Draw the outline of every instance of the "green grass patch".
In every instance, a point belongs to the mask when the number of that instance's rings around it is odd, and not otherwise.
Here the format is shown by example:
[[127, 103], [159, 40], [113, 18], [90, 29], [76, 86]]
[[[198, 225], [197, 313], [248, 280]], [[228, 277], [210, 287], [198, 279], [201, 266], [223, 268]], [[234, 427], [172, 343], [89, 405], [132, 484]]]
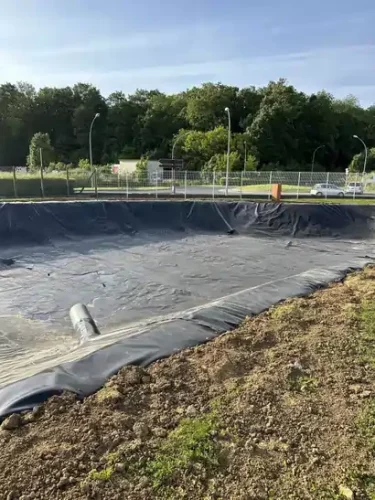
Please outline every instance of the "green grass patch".
[[[364, 339], [369, 341], [375, 342], [375, 302], [370, 300], [365, 300], [362, 304], [359, 316], [361, 321], [362, 327], [365, 335]], [[374, 345], [374, 358], [375, 356], [375, 343]]]
[[[243, 185], [242, 187], [242, 191], [245, 192], [261, 192], [265, 191], [267, 192], [271, 190], [271, 188], [270, 184], [254, 184], [252, 185]], [[282, 184], [282, 193], [290, 192], [297, 193], [297, 192], [301, 193], [305, 193], [310, 192], [311, 187], [301, 186], [300, 185], [299, 189], [297, 185], [294, 185]]]
[[314, 393], [317, 389], [319, 384], [317, 379], [311, 376], [302, 373], [300, 374], [293, 374], [288, 377], [288, 389], [294, 392], [307, 393]]
[[348, 498], [349, 497], [343, 495], [337, 488], [328, 488], [317, 487], [313, 486], [312, 488], [311, 486], [311, 492], [317, 500], [347, 500]]
[[[361, 353], [361, 357], [364, 362], [375, 368], [375, 302], [368, 300], [363, 300], [358, 316], [363, 331]], [[360, 431], [361, 435], [365, 438], [367, 445], [373, 454], [375, 454], [375, 400], [371, 400], [365, 407], [361, 413], [358, 420], [357, 425]]]
[[[42, 191], [40, 177], [29, 177], [27, 178], [17, 178], [16, 185], [14, 187], [13, 178], [4, 178], [0, 179], [0, 197], [7, 198], [21, 198], [42, 197]], [[50, 197], [67, 196], [68, 192], [68, 188], [66, 179], [56, 178], [45, 178], [43, 183], [44, 187], [44, 193], [45, 197]], [[73, 193], [74, 187], [74, 181], [69, 181], [69, 193]]]
[[375, 199], [365, 199], [359, 198], [354, 199], [350, 197], [338, 198], [333, 199], [327, 198], [328, 199], [323, 198], [319, 198], [311, 197], [313, 198], [289, 199], [282, 199], [281, 201], [284, 203], [298, 203], [329, 204], [336, 204], [359, 205], [375, 205]]
[[[350, 482], [365, 493], [366, 497], [365, 496], [366, 500], [375, 500], [375, 476], [372, 474], [361, 474], [357, 472], [351, 474]], [[362, 496], [357, 498], [363, 498]]]
[[103, 388], [99, 390], [96, 394], [96, 398], [99, 403], [108, 402], [117, 400], [122, 397], [122, 394], [114, 387], [104, 386]]
[[152, 480], [154, 488], [158, 489], [170, 485], [183, 474], [190, 471], [195, 468], [213, 469], [219, 466], [220, 462], [220, 451], [219, 446], [215, 439], [219, 429], [217, 418], [213, 413], [199, 418], [183, 420], [176, 429], [171, 432], [153, 459], [147, 464], [147, 471]]
[[289, 301], [291, 302], [286, 302], [277, 306], [270, 310], [270, 316], [273, 320], [280, 321], [291, 319], [294, 319], [299, 312], [299, 308], [298, 304], [294, 301]]
[[[136, 186], [134, 187], [129, 184], [128, 189], [130, 191], [151, 191], [171, 189], [171, 186], [165, 186], [161, 185], [155, 186], [156, 185], [150, 186], [147, 185], [143, 186]], [[102, 190], [111, 191], [122, 191], [126, 195], [127, 187], [122, 184], [120, 186], [110, 185], [98, 185], [98, 191]], [[84, 189], [85, 192], [94, 192], [96, 188], [89, 186]]]
[[362, 331], [362, 336], [360, 348], [360, 357], [362, 361], [371, 366], [375, 369], [375, 302], [368, 300], [364, 300], [361, 305], [357, 318], [359, 319]]
[[114, 468], [110, 466], [106, 468], [100, 471], [99, 471], [95, 469], [91, 471], [88, 475], [88, 479], [92, 481], [110, 481], [114, 473]]

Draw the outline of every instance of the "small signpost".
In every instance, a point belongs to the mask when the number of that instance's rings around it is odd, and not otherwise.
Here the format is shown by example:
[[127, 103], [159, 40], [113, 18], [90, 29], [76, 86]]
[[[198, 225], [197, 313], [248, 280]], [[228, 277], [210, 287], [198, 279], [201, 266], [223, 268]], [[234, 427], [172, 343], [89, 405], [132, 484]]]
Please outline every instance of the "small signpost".
[[160, 159], [159, 162], [159, 166], [165, 170], [183, 170], [184, 164], [184, 160], [182, 159]]

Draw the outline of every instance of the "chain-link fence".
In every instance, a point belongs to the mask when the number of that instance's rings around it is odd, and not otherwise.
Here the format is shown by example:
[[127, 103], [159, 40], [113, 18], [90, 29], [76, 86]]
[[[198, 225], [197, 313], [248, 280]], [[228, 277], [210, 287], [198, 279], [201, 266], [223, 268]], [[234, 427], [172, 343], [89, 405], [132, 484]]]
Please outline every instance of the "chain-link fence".
[[299, 198], [312, 196], [319, 197], [344, 197], [353, 198], [360, 196], [375, 194], [375, 178], [371, 175], [319, 172], [231, 172], [227, 178], [225, 172], [161, 171], [140, 175], [123, 172], [115, 175], [103, 175], [99, 173], [97, 178], [98, 186], [98, 193], [123, 192], [129, 197], [142, 194], [149, 196], [161, 197], [178, 195], [187, 198], [210, 197], [214, 198], [231, 197], [255, 197], [271, 198], [272, 184], [281, 184], [283, 196]]
[[321, 198], [338, 197], [352, 198], [375, 195], [375, 177], [371, 174], [362, 174], [319, 172], [288, 172], [282, 171], [262, 172], [231, 172], [227, 178], [225, 172], [161, 171], [138, 173], [121, 172], [117, 173], [108, 173], [95, 168], [91, 171], [76, 169], [50, 173], [39, 171], [30, 174], [15, 167], [6, 172], [0, 172], [0, 198], [5, 199], [59, 198], [104, 197], [116, 196], [120, 198], [151, 197], [181, 197], [186, 199], [213, 198], [221, 198], [225, 197], [236, 198], [252, 197], [270, 199], [273, 184], [282, 184], [282, 196], [292, 198], [308, 198], [312, 196]]

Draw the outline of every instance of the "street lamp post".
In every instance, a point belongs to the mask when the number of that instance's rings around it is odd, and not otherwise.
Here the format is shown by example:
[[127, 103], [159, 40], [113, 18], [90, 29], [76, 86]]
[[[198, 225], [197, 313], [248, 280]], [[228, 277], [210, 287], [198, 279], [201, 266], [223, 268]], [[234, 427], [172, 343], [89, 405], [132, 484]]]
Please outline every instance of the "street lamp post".
[[353, 138], [357, 139], [363, 144], [365, 152], [364, 166], [363, 171], [363, 176], [366, 172], [366, 168], [367, 162], [368, 150], [366, 145], [364, 141], [357, 135], [353, 135]]
[[316, 155], [317, 151], [323, 148], [325, 148], [325, 145], [320, 145], [314, 150], [312, 158], [311, 176], [311, 181], [312, 183], [312, 178], [314, 170], [315, 160]]
[[90, 163], [91, 171], [93, 168], [93, 162], [92, 143], [92, 131], [95, 120], [100, 117], [100, 113], [96, 113], [92, 121], [90, 126], [89, 137], [89, 147]]
[[[172, 160], [174, 160], [175, 148], [177, 144], [187, 133], [187, 132], [184, 133], [178, 136], [174, 142], [172, 149], [172, 157], [171, 155]], [[172, 194], [175, 194], [176, 192], [175, 179], [175, 170], [173, 167], [172, 172], [172, 187], [171, 185]], [[185, 182], [185, 186], [186, 188], [186, 184]]]
[[227, 155], [226, 176], [226, 183], [225, 192], [226, 196], [228, 196], [229, 186], [229, 171], [230, 161], [231, 141], [231, 116], [229, 106], [224, 109], [228, 116], [228, 138]]
[[247, 143], [245, 139], [244, 144], [244, 172], [246, 171], [247, 157]]
[[172, 161], [174, 158], [175, 150], [176, 146], [181, 139], [186, 136], [188, 132], [186, 132], [182, 134], [177, 137], [173, 145], [172, 150]]

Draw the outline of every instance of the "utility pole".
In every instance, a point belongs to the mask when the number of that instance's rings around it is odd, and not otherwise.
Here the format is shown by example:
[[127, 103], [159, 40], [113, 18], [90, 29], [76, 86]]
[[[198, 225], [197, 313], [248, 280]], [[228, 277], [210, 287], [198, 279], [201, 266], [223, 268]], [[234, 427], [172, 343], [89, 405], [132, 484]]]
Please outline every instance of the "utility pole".
[[39, 149], [40, 155], [40, 173], [41, 191], [42, 197], [44, 200], [45, 195], [44, 188], [44, 183], [43, 164], [43, 155], [42, 148]]
[[366, 145], [364, 141], [357, 135], [353, 135], [353, 137], [357, 139], [363, 144], [365, 152], [364, 165], [363, 170], [363, 174], [364, 176], [366, 172], [367, 158], [368, 154], [368, 150]]
[[230, 162], [231, 142], [231, 116], [229, 106], [224, 109], [228, 116], [228, 136], [227, 155], [226, 176], [226, 183], [225, 192], [226, 196], [228, 196], [229, 188], [229, 172]]

